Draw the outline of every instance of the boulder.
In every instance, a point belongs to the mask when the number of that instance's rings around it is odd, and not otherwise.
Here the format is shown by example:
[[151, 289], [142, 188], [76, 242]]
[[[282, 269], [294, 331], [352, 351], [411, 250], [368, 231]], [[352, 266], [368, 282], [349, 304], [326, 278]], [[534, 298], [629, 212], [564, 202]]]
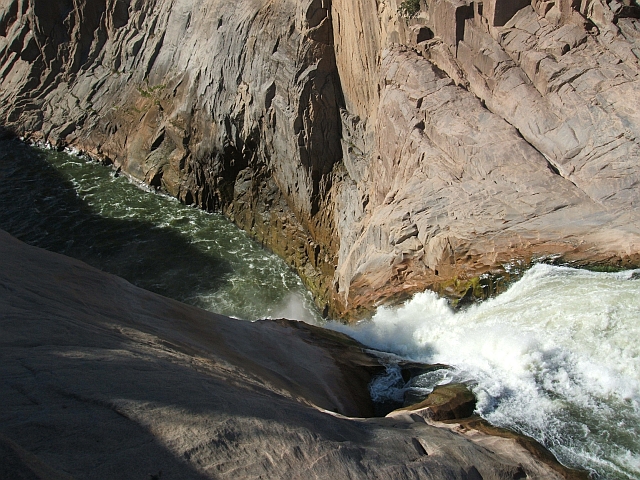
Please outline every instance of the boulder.
[[473, 415], [476, 405], [476, 400], [474, 394], [470, 391], [466, 385], [458, 383], [453, 383], [445, 385], [440, 385], [434, 388], [432, 392], [428, 395], [426, 399], [419, 403], [404, 407], [400, 410], [415, 411], [421, 411], [428, 418], [435, 421], [441, 421], [467, 418]]

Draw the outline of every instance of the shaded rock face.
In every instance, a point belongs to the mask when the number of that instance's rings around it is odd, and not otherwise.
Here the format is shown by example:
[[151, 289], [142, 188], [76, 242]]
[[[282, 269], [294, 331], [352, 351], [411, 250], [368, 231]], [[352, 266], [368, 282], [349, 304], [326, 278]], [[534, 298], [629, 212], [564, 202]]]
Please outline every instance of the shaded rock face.
[[428, 287], [447, 293], [482, 273], [499, 271], [502, 264], [558, 254], [565, 259], [627, 266], [640, 264], [638, 112], [638, 8], [633, 2], [565, 1], [530, 2], [429, 0], [411, 22], [397, 17], [398, 1], [351, 0], [253, 1], [122, 0], [83, 1], [1, 0], [0, 5], [0, 115], [5, 126], [34, 138], [81, 148], [187, 203], [221, 211], [296, 268], [326, 313], [356, 317], [382, 301], [396, 300]]
[[114, 164], [136, 178], [164, 190], [186, 203], [221, 210], [304, 272], [308, 284], [321, 300], [327, 296], [325, 284], [333, 278], [336, 245], [329, 205], [332, 167], [341, 157], [339, 108], [341, 97], [332, 46], [332, 33], [328, 10], [319, 1], [203, 2], [196, 5], [189, 1], [114, 1], [95, 2], [45, 1], [4, 2], [0, 46], [2, 82], [3, 123], [56, 144], [73, 144]]
[[246, 322], [217, 315], [144, 291], [117, 277], [103, 273], [79, 261], [26, 245], [0, 230], [0, 376], [0, 478], [60, 479], [151, 478], [208, 479], [233, 478], [277, 478], [512, 479], [520, 471], [530, 478], [567, 479], [548, 459], [542, 462], [511, 439], [435, 427], [413, 413], [393, 418], [349, 418], [368, 414], [367, 377], [378, 362], [363, 351], [362, 346], [344, 335], [289, 321]]

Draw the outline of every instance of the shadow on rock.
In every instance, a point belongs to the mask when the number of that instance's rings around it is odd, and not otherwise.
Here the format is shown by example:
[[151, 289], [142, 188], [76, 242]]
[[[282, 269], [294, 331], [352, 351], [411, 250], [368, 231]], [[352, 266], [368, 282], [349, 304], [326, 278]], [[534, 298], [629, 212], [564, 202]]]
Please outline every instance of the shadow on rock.
[[122, 277], [142, 288], [183, 301], [194, 297], [200, 292], [213, 292], [225, 284], [225, 276], [232, 271], [228, 261], [197, 249], [182, 234], [165, 227], [159, 227], [149, 222], [108, 218], [96, 214], [77, 194], [72, 183], [65, 179], [45, 158], [46, 153], [14, 139], [5, 131], [0, 133], [0, 227], [24, 242], [79, 259], [95, 267]]

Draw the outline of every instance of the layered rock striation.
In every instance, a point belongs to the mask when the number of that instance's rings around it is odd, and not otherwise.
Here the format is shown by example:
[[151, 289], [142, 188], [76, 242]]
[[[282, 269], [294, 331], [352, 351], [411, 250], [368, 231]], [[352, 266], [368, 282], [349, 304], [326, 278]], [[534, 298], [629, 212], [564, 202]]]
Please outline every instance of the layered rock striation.
[[400, 19], [396, 0], [269, 0], [229, 2], [206, 0], [197, 5], [185, 0], [1, 0], [0, 5], [0, 115], [3, 125], [31, 138], [79, 148], [188, 203], [223, 212], [297, 269], [327, 315], [356, 317], [381, 302], [398, 299], [428, 287], [453, 294], [463, 294], [471, 279], [500, 270], [504, 264], [558, 254], [569, 261], [627, 266], [640, 264], [639, 161], [638, 5], [632, 1], [500, 1], [428, 0], [414, 20]]

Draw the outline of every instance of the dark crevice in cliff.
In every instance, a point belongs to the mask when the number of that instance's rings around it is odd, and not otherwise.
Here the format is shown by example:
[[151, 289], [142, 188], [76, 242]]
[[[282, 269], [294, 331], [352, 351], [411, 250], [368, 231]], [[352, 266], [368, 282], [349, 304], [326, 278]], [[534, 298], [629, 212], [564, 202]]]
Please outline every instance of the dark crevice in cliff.
[[11, 1], [4, 11], [0, 13], [0, 36], [6, 37], [9, 25], [10, 26], [16, 21], [18, 13], [18, 0], [11, 0]]

